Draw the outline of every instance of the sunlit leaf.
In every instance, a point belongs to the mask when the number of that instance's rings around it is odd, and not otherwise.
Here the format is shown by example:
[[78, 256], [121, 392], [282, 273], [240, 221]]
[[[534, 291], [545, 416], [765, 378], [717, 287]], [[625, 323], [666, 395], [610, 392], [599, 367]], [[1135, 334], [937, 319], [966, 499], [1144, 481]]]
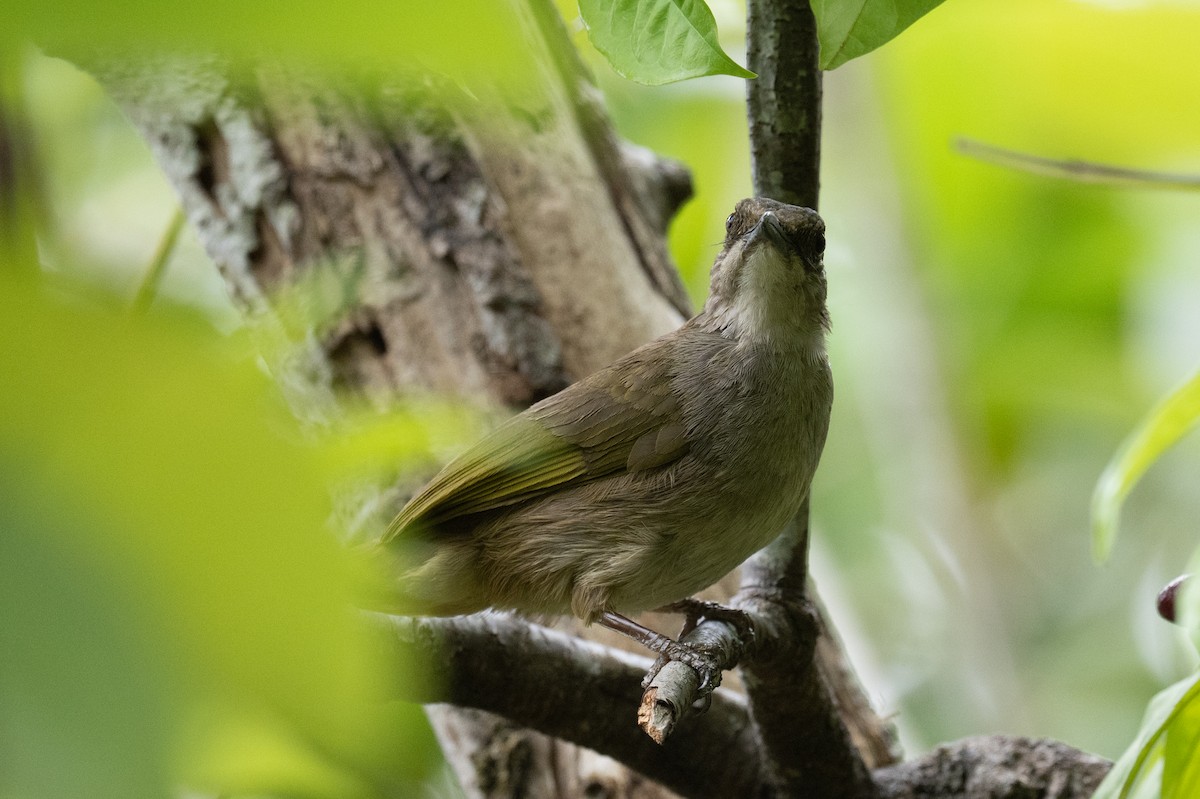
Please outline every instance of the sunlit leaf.
[[820, 45], [820, 65], [822, 69], [830, 70], [879, 47], [891, 40], [924, 15], [940, 4], [943, 0], [813, 0], [812, 5], [817, 20]]
[[725, 74], [748, 79], [756, 76], [732, 60], [720, 47], [715, 19], [704, 0], [580, 0], [579, 7], [593, 44], [622, 76], [643, 84], [656, 85], [707, 75]]
[[1200, 420], [1200, 371], [1161, 401], [1126, 439], [1099, 479], [1092, 499], [1093, 553], [1098, 560], [1105, 560], [1110, 553], [1116, 536], [1120, 509], [1124, 499], [1151, 464]]
[[1159, 781], [1165, 773], [1163, 763], [1168, 745], [1168, 739], [1177, 721], [1190, 727], [1191, 721], [1183, 722], [1198, 712], [1196, 699], [1200, 697], [1200, 677], [1194, 675], [1158, 693], [1150, 702], [1135, 740], [1117, 761], [1095, 793], [1092, 799], [1127, 799], [1131, 797], [1158, 796]]

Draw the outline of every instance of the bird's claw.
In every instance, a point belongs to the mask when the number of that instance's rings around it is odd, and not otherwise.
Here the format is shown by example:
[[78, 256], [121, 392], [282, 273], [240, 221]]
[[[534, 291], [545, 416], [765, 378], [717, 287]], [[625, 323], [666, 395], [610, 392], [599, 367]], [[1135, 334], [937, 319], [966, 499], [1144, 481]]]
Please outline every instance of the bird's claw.
[[647, 689], [665, 665], [673, 659], [689, 667], [697, 674], [699, 681], [693, 706], [696, 712], [704, 713], [711, 704], [711, 694], [722, 682], [722, 669], [716, 655], [697, 646], [674, 642], [661, 653], [643, 680], [642, 685], [643, 690]]

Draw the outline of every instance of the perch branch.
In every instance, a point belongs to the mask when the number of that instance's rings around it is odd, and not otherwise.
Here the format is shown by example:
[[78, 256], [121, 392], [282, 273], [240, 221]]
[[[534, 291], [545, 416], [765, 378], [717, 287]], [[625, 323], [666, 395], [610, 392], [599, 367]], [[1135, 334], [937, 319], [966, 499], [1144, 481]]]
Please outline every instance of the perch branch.
[[759, 796], [766, 783], [758, 753], [759, 748], [742, 699], [731, 692], [715, 692], [709, 711], [676, 730], [668, 746], [659, 746], [645, 736], [630, 717], [630, 708], [635, 705], [641, 679], [651, 661], [499, 613], [482, 615], [435, 619], [380, 618], [391, 662], [406, 663], [416, 658], [438, 664], [445, 678], [439, 682], [415, 682], [408, 678], [393, 680], [393, 698], [424, 703], [446, 703], [493, 712], [525, 726], [587, 747], [614, 758], [683, 796]]
[[[667, 746], [654, 745], [628, 718], [628, 709], [648, 660], [498, 613], [445, 619], [405, 619], [380, 617], [381, 643], [397, 663], [410, 662], [414, 656], [439, 663], [444, 679], [437, 683], [397, 676], [391, 685], [393, 698], [424, 703], [447, 702], [504, 716], [518, 724], [571, 741], [617, 759], [681, 795], [692, 797], [759, 796], [864, 796], [830, 786], [819, 764], [831, 752], [819, 739], [829, 732], [813, 732], [812, 740], [794, 739], [791, 746], [816, 763], [786, 785], [763, 770], [759, 741], [743, 700], [728, 691], [713, 692], [711, 709], [677, 728]], [[1083, 799], [1091, 794], [1112, 764], [1058, 742], [991, 735], [947, 744], [919, 759], [873, 771], [880, 799], [912, 799], [923, 796], [957, 796], [966, 799], [1012, 799], [1034, 795], [1052, 799]], [[755, 635], [752, 657], [771, 657], [779, 670], [786, 668], [793, 633], [770, 627]], [[710, 636], [738, 637], [728, 622], [707, 621], [696, 627]], [[690, 668], [679, 666], [681, 682], [696, 678]], [[746, 589], [741, 595], [743, 608], [753, 604]], [[667, 686], [676, 678], [666, 677], [660, 683]]]

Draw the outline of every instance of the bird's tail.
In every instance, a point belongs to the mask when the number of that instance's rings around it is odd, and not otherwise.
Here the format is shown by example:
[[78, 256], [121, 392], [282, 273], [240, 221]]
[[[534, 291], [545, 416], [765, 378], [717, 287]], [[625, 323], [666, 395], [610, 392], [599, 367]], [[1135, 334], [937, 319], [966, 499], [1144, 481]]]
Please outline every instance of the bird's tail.
[[458, 552], [455, 546], [439, 546], [430, 557], [415, 562], [411, 552], [407, 552], [393, 544], [374, 544], [365, 554], [372, 562], [371, 576], [363, 582], [357, 605], [365, 610], [404, 616], [448, 616], [468, 614], [482, 610], [490, 604], [476, 576], [473, 553]]

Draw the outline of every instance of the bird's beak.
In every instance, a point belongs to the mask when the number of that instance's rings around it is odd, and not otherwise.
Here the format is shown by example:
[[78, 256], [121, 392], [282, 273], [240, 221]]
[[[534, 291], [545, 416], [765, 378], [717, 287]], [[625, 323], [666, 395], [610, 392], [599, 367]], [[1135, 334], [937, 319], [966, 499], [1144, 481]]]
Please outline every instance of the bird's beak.
[[752, 232], [752, 240], [762, 239], [768, 242], [779, 252], [786, 255], [795, 252], [795, 247], [785, 233], [782, 223], [772, 211], [765, 211]]

